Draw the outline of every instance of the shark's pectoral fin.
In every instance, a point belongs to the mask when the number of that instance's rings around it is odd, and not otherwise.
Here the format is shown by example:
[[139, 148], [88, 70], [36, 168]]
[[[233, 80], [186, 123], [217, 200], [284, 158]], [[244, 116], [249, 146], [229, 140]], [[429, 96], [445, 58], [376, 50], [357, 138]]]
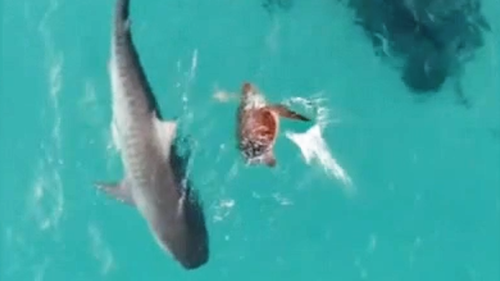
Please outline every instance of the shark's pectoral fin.
[[100, 182], [94, 183], [97, 189], [102, 190], [109, 195], [121, 202], [134, 206], [135, 204], [131, 193], [130, 184], [126, 179], [118, 183], [108, 183]]
[[272, 105], [266, 106], [271, 110], [275, 112], [282, 117], [298, 120], [305, 121], [311, 121], [311, 119], [306, 117], [291, 110], [287, 107], [285, 105], [279, 104], [274, 104]]
[[165, 158], [168, 158], [170, 153], [171, 146], [176, 136], [177, 123], [174, 121], [162, 121], [155, 117], [155, 123], [159, 144], [161, 147]]

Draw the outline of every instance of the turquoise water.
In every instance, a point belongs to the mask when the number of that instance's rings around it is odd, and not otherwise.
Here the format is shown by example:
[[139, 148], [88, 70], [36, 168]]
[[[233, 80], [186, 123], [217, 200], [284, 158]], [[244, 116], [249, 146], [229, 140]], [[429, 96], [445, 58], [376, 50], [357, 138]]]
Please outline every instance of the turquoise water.
[[[194, 141], [189, 173], [203, 200], [209, 229], [211, 254], [209, 263], [196, 271], [186, 272], [157, 246], [138, 212], [97, 192], [91, 185], [96, 180], [119, 180], [122, 176], [121, 162], [111, 145], [110, 122], [110, 88], [107, 71], [113, 1], [5, 0], [3, 5], [0, 142], [1, 240], [0, 281], [47, 280], [414, 280], [500, 280], [500, 21], [493, 21], [500, 12], [500, 4], [495, 0], [486, 1], [483, 9], [493, 28], [486, 36], [486, 45], [466, 67], [463, 87], [473, 106], [468, 109], [456, 103], [452, 86], [447, 84], [441, 93], [425, 101], [416, 101], [399, 80], [398, 73], [377, 59], [362, 32], [353, 25], [350, 11], [333, 1], [296, 1], [290, 10], [269, 15], [259, 1], [197, 0], [131, 2], [134, 37], [146, 70], [165, 117], [181, 116], [182, 132]], [[309, 100], [313, 107], [294, 101], [293, 108], [317, 118], [316, 126], [284, 120], [276, 148], [277, 168], [245, 167], [234, 147], [235, 102], [222, 103], [213, 98], [216, 91], [239, 92], [243, 80], [255, 83], [271, 101], [291, 101], [294, 96]], [[310, 143], [291, 141], [295, 139], [309, 139]]]

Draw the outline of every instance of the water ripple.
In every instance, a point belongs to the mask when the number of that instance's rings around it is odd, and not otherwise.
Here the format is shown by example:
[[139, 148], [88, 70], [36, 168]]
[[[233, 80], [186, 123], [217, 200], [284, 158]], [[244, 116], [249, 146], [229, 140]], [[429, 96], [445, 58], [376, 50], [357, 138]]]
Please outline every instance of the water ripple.
[[111, 271], [115, 266], [115, 261], [111, 251], [108, 247], [106, 243], [103, 239], [99, 230], [95, 225], [89, 223], [88, 229], [89, 237], [93, 256], [100, 262], [101, 266], [101, 275], [105, 275]]
[[59, 102], [60, 98], [60, 94], [63, 87], [62, 71], [64, 64], [64, 58], [62, 53], [56, 49], [48, 23], [51, 16], [58, 8], [58, 1], [50, 1], [50, 5], [39, 26], [39, 31], [41, 35], [48, 67], [48, 81], [49, 87], [48, 92], [50, 104], [46, 110], [46, 114], [53, 117], [53, 121], [47, 123], [50, 128], [50, 136], [42, 141], [41, 146], [44, 156], [39, 160], [32, 191], [29, 201], [29, 209], [32, 213], [40, 229], [44, 230], [56, 228], [62, 216], [64, 205], [64, 198], [62, 181], [60, 171], [64, 163], [61, 154], [61, 146], [62, 142], [61, 133], [61, 123], [62, 121]]

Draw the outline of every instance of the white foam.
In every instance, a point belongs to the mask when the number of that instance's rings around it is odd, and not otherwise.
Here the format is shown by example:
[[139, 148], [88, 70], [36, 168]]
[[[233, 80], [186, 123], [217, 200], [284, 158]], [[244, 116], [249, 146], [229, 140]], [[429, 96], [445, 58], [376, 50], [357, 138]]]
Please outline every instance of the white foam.
[[101, 274], [104, 275], [108, 274], [116, 265], [111, 251], [102, 237], [101, 233], [97, 227], [93, 224], [89, 224], [88, 229], [89, 237], [91, 245], [92, 253], [96, 259], [100, 262], [101, 266]]
[[190, 83], [193, 82], [196, 75], [196, 72], [198, 64], [198, 51], [196, 48], [193, 52], [191, 63], [191, 66], [189, 74], [189, 81]]
[[218, 201], [220, 202], [217, 206], [216, 213], [213, 217], [213, 222], [218, 222], [222, 221], [227, 217], [228, 217], [235, 204], [236, 203], [234, 199], [222, 199]]
[[45, 230], [57, 227], [62, 215], [64, 208], [64, 199], [61, 179], [58, 171], [41, 162], [39, 168], [38, 176], [34, 184], [32, 196], [30, 204], [31, 204], [30, 209], [38, 224], [39, 230]]
[[299, 133], [288, 131], [285, 132], [285, 136], [299, 147], [306, 163], [309, 165], [316, 163], [320, 165], [328, 175], [340, 180], [343, 184], [344, 189], [348, 194], [352, 195], [355, 190], [353, 186], [352, 181], [346, 170], [342, 168], [338, 161], [333, 157], [330, 149], [322, 134], [327, 124], [333, 121], [328, 118], [328, 108], [319, 106], [320, 99], [312, 100], [312, 101], [302, 98], [292, 98], [290, 101], [299, 103], [309, 109], [316, 107], [317, 118], [316, 119], [316, 124], [303, 133]]
[[59, 102], [63, 86], [63, 76], [64, 57], [61, 51], [56, 48], [48, 22], [58, 7], [58, 1], [52, 0], [49, 8], [39, 26], [39, 31], [43, 40], [46, 61], [49, 74], [49, 99], [51, 103], [47, 110], [54, 114], [54, 120], [51, 126], [52, 131], [50, 136], [45, 137], [41, 144], [41, 148], [45, 155], [39, 161], [37, 170], [31, 193], [29, 198], [28, 209], [30, 213], [36, 221], [40, 230], [56, 230], [63, 215], [64, 205], [64, 196], [62, 179], [60, 173], [64, 163], [61, 146], [62, 146], [61, 127], [62, 120]]
[[239, 96], [235, 93], [233, 93], [227, 92], [223, 90], [216, 90], [214, 94], [213, 93], [213, 98], [219, 102], [223, 102], [224, 103], [238, 100], [239, 98]]

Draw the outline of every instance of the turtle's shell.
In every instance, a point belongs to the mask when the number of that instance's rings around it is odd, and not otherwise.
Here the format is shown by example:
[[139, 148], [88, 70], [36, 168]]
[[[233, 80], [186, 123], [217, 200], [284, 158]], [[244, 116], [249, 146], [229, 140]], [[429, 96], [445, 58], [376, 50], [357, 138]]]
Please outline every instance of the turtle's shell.
[[241, 142], [240, 147], [247, 158], [259, 157], [270, 149], [271, 149], [274, 144], [277, 134], [279, 123], [278, 117], [270, 110], [266, 108], [261, 108], [259, 109], [247, 111], [245, 118], [243, 118], [241, 126], [242, 130], [241, 135]]

